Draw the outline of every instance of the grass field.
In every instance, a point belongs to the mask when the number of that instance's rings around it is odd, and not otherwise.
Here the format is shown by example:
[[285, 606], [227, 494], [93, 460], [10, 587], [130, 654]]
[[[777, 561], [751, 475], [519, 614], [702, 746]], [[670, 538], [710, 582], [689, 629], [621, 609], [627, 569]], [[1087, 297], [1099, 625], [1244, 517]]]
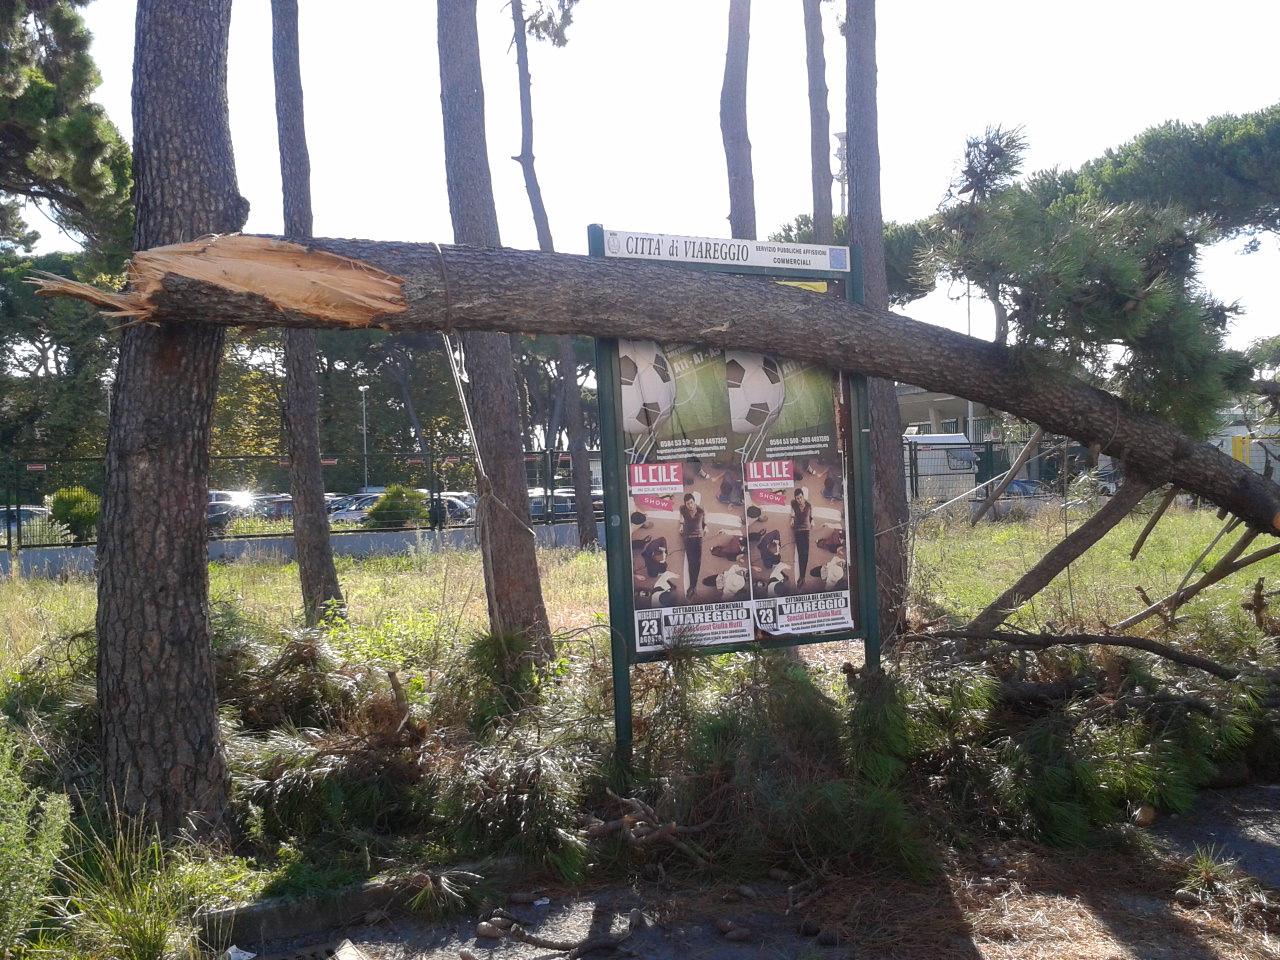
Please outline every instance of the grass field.
[[[1077, 625], [1095, 631], [1101, 624], [1117, 622], [1147, 606], [1136, 589], [1141, 587], [1152, 600], [1159, 600], [1205, 572], [1241, 534], [1238, 529], [1224, 537], [1205, 555], [1224, 525], [1214, 511], [1175, 507], [1160, 521], [1135, 560], [1129, 554], [1149, 517], [1146, 511], [1129, 516], [1010, 621], [1028, 629], [1044, 624]], [[973, 528], [960, 516], [926, 518], [917, 524], [913, 544], [912, 595], [934, 615], [960, 621], [970, 619], [1086, 518], [1073, 512], [1065, 518], [1062, 511], [1054, 507], [1024, 521], [984, 522]], [[1183, 611], [1190, 616], [1212, 611], [1231, 618], [1245, 616], [1239, 607], [1257, 577], [1265, 577], [1273, 590], [1280, 584], [1280, 557], [1272, 557], [1205, 591]], [[1260, 537], [1251, 550], [1271, 545], [1270, 538]]]
[[[1027, 629], [1049, 623], [1092, 631], [1146, 607], [1136, 588], [1142, 588], [1151, 599], [1160, 599], [1201, 574], [1240, 535], [1238, 530], [1221, 539], [1209, 554], [1203, 554], [1224, 526], [1213, 511], [1181, 508], [1164, 517], [1135, 561], [1128, 556], [1147, 516], [1132, 515], [1009, 621]], [[912, 543], [912, 598], [919, 615], [930, 620], [941, 616], [958, 625], [973, 616], [1084, 519], [1053, 509], [1024, 521], [984, 522], [973, 528], [960, 515], [927, 517], [914, 525]], [[431, 620], [431, 634], [462, 636], [484, 628], [486, 617], [480, 556], [474, 550], [446, 550], [366, 559], [338, 558], [339, 571], [352, 623], [370, 629], [381, 624]], [[88, 577], [61, 579], [0, 579], [0, 669], [12, 670], [48, 639], [92, 628], [96, 589]], [[212, 564], [210, 596], [215, 606], [234, 605], [244, 615], [274, 630], [297, 627], [302, 617], [296, 566], [288, 560]], [[540, 572], [553, 629], [559, 635], [600, 628], [608, 622], [604, 553], [551, 549], [539, 553]], [[1248, 616], [1240, 607], [1257, 577], [1264, 577], [1272, 590], [1280, 583], [1280, 555], [1264, 561], [1205, 591], [1182, 612], [1193, 619], [1209, 614], [1235, 622]], [[1253, 549], [1269, 545], [1262, 537]]]
[[[890, 658], [890, 685], [847, 680], [838, 667], [848, 651], [804, 646], [801, 660], [747, 653], [673, 659], [633, 670], [636, 760], [625, 789], [607, 773], [612, 744], [605, 555], [558, 548], [539, 552], [539, 567], [560, 659], [539, 673], [487, 632], [480, 557], [468, 549], [338, 561], [349, 618], [319, 635], [302, 630], [296, 565], [268, 558], [211, 565], [210, 590], [227, 747], [246, 839], [245, 859], [119, 846], [120, 837], [95, 832], [83, 810], [58, 878], [85, 901], [57, 922], [43, 947], [50, 956], [198, 956], [94, 946], [108, 934], [83, 924], [98, 906], [132, 932], [174, 941], [194, 906], [283, 892], [304, 892], [359, 878], [484, 854], [510, 854], [564, 879], [592, 870], [617, 877], [658, 866], [687, 876], [750, 877], [771, 866], [828, 873], [830, 922], [854, 932], [866, 918], [839, 917], [843, 895], [893, 911], [857, 879], [868, 869], [891, 875], [904, 903], [931, 890], [962, 908], [918, 955], [978, 957], [976, 952], [947, 953], [966, 924], [983, 957], [998, 957], [1007, 927], [1026, 937], [1043, 921], [1077, 931], [1099, 890], [1082, 880], [1076, 899], [1043, 896], [1019, 873], [997, 890], [981, 872], [996, 847], [1051, 873], [1059, 862], [1050, 845], [1105, 844], [1083, 861], [1155, 877], [1148, 891], [1161, 912], [1172, 908], [1181, 868], [1114, 832], [1131, 809], [1183, 810], [1221, 762], [1255, 756], [1280, 764], [1280, 742], [1255, 743], [1280, 672], [1280, 648], [1242, 607], [1259, 577], [1274, 592], [1280, 561], [1274, 557], [1206, 591], [1170, 619], [1153, 618], [1141, 627], [1171, 645], [1245, 669], [1249, 692], [1138, 652], [1121, 657], [1099, 647], [977, 662], [940, 643], [907, 644]], [[66, 638], [93, 630], [96, 589], [86, 578], [0, 580], [0, 690], [17, 751], [0, 757], [0, 786], [24, 797], [15, 770], [53, 791], [92, 770], [95, 738], [91, 678], [83, 676], [87, 643]], [[1235, 541], [1212, 512], [1177, 509], [1163, 520], [1135, 561], [1128, 555], [1146, 517], [1129, 518], [1013, 619], [1013, 627], [1097, 633], [1146, 605], [1135, 587], [1156, 600], [1199, 576]], [[1029, 519], [969, 525], [963, 517], [926, 516], [912, 528], [912, 625], [965, 623], [1082, 520], [1054, 508]], [[621, 817], [608, 787], [628, 790], [668, 822], [706, 825], [673, 849], [582, 839], [583, 816]], [[1242, 900], [1198, 905], [1226, 956], [1265, 957], [1280, 914], [1250, 891], [1248, 933], [1241, 932]], [[104, 887], [98, 863], [143, 857], [148, 888], [165, 892], [164, 920], [154, 931], [137, 922], [130, 881]], [[1010, 680], [1075, 684], [1063, 702], [1016, 704], [1006, 689]], [[0, 837], [0, 874], [34, 875], [17, 855], [23, 844]], [[1076, 956], [1126, 956], [1100, 935]]]

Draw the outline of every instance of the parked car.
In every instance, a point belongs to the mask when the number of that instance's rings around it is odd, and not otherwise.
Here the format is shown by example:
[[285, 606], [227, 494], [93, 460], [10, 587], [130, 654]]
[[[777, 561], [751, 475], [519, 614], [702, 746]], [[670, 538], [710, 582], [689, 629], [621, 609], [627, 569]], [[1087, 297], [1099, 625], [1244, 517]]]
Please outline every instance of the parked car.
[[281, 520], [290, 518], [292, 514], [292, 496], [285, 494], [273, 494], [254, 497], [252, 512], [260, 518], [270, 520]]
[[329, 516], [331, 524], [336, 522], [361, 523], [365, 521], [369, 509], [380, 498], [381, 494], [356, 494], [333, 503]]
[[1096, 469], [1095, 478], [1100, 493], [1110, 496], [1115, 494], [1119, 486], [1124, 481], [1122, 467], [1116, 462]]
[[473, 513], [473, 505], [455, 496], [442, 494], [439, 498], [444, 504], [447, 512], [447, 524], [463, 524], [471, 522], [474, 518]]
[[439, 493], [439, 497], [456, 499], [460, 501], [470, 509], [474, 509], [477, 500], [477, 496], [474, 492], [466, 491], [454, 491], [446, 490]]
[[438, 501], [445, 508], [445, 524], [462, 524], [470, 522], [473, 518], [474, 501], [468, 502], [456, 493], [444, 492], [433, 496], [429, 490], [420, 489], [416, 492], [422, 493], [428, 499], [428, 509], [433, 500]]
[[207, 520], [208, 532], [210, 536], [221, 536], [225, 535], [232, 521], [238, 517], [245, 515], [248, 509], [228, 500], [211, 500], [207, 505]]

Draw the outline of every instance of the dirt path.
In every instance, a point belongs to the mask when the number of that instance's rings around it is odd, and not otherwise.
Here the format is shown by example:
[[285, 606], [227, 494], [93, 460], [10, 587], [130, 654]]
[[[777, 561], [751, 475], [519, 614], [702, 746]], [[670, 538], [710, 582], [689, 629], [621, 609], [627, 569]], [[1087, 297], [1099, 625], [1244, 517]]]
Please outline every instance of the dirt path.
[[1280, 785], [1255, 785], [1246, 787], [1202, 792], [1191, 812], [1182, 816], [1165, 818], [1154, 825], [1153, 832], [1166, 841], [1174, 851], [1184, 856], [1192, 856], [1198, 847], [1216, 849], [1215, 859], [1236, 859], [1239, 868], [1271, 887], [1280, 888]]
[[[550, 946], [625, 935], [616, 949], [591, 952], [594, 957], [625, 956], [656, 960], [888, 960], [1271, 960], [1280, 957], [1280, 908], [1264, 916], [1244, 902], [1195, 904], [1176, 894], [1187, 872], [1183, 866], [1105, 850], [1071, 853], [1012, 841], [970, 857], [953, 856], [936, 882], [922, 884], [875, 876], [832, 878], [818, 890], [795, 891], [782, 881], [745, 884], [692, 881], [543, 890], [536, 903], [508, 904], [504, 909], [545, 945], [477, 935], [477, 916], [435, 924], [376, 916], [304, 942], [240, 945], [266, 960], [325, 960], [345, 937], [369, 960], [551, 960], [567, 954]], [[1209, 846], [1268, 886], [1280, 888], [1280, 786], [1205, 792], [1189, 815], [1161, 819], [1150, 831], [1161, 844], [1184, 856]]]

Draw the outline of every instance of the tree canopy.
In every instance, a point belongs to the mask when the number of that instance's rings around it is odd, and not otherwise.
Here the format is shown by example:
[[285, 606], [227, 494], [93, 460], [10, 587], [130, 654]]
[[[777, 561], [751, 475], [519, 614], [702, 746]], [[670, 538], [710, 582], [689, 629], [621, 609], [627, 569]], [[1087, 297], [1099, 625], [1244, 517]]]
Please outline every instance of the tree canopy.
[[[1202, 126], [1164, 125], [1075, 172], [1046, 171], [1019, 178], [1027, 142], [1021, 131], [991, 128], [967, 142], [962, 166], [937, 214], [913, 224], [886, 226], [886, 262], [893, 302], [904, 304], [930, 290], [939, 278], [970, 283], [989, 300], [996, 317], [997, 341], [1012, 346], [1017, 357], [1088, 376], [1142, 409], [1168, 417], [1192, 433], [1202, 434], [1215, 423], [1218, 410], [1249, 382], [1251, 369], [1243, 354], [1224, 348], [1226, 328], [1236, 308], [1211, 296], [1198, 282], [1197, 261], [1200, 246], [1229, 233], [1273, 229], [1280, 182], [1263, 158], [1280, 156], [1280, 134], [1273, 134], [1280, 109], [1243, 118], [1221, 117]], [[807, 239], [803, 215], [777, 235], [782, 239]]]
[[1262, 110], [1239, 116], [1229, 114], [1212, 118], [1201, 124], [1170, 122], [1144, 131], [1133, 140], [1083, 165], [1077, 173], [1063, 177], [1072, 192], [1110, 203], [1138, 202], [1172, 206], [1182, 211], [1209, 239], [1280, 231], [1280, 103]]
[[34, 270], [70, 278], [85, 275], [85, 258], [80, 254], [54, 253], [32, 258], [11, 253], [0, 256], [0, 448], [21, 457], [90, 456], [102, 454], [106, 420], [107, 374], [114, 362], [115, 344], [107, 332], [107, 321], [86, 305], [37, 298], [25, 280]]
[[39, 237], [23, 221], [22, 202], [35, 202], [56, 224], [113, 264], [123, 258], [131, 247], [132, 215], [130, 204], [131, 170], [129, 149], [100, 106], [88, 99], [100, 81], [89, 51], [91, 37], [76, 9], [88, 0], [20, 0], [0, 5], [0, 46], [6, 51], [0, 67], [0, 194], [9, 198], [0, 206], [0, 244], [27, 249]]

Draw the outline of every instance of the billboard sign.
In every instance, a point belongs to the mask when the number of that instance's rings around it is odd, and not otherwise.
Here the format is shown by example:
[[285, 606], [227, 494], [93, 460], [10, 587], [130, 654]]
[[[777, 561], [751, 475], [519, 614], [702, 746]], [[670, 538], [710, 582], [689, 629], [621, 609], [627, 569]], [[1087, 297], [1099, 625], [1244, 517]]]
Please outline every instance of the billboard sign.
[[[876, 669], [879, 660], [865, 379], [782, 356], [701, 345], [620, 339], [599, 339], [597, 357], [618, 759], [626, 764], [631, 748], [630, 664], [667, 657], [675, 647], [706, 653], [842, 639], [863, 640], [866, 667]], [[673, 268], [750, 275], [856, 301], [861, 298], [861, 271], [856, 252], [844, 247], [732, 240], [614, 230], [589, 227], [590, 255], [672, 263]]]

